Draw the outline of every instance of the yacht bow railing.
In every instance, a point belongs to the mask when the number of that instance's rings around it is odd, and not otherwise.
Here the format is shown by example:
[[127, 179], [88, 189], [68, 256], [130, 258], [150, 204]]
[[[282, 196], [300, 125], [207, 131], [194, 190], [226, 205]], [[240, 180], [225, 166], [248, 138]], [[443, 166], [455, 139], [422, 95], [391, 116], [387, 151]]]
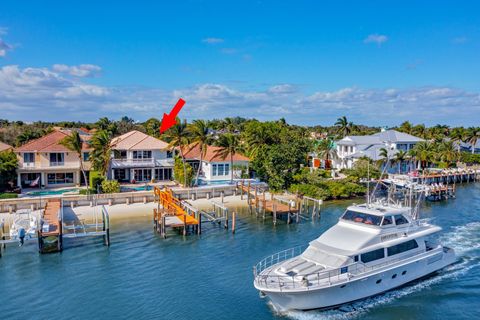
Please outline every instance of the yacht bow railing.
[[254, 276], [257, 277], [261, 272], [270, 267], [281, 262], [292, 258], [300, 255], [309, 245], [300, 245], [295, 247], [278, 252], [274, 254], [263, 259], [253, 267], [254, 271]]

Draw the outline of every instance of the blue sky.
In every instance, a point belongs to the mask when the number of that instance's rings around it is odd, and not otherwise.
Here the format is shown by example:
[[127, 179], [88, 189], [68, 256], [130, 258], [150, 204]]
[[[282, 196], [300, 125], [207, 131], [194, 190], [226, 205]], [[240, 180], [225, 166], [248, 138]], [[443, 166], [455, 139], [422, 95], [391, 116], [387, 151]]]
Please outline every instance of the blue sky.
[[285, 117], [287, 121], [299, 124], [330, 124], [343, 114], [355, 122], [376, 125], [395, 125], [405, 120], [429, 124], [480, 125], [480, 59], [480, 5], [470, 1], [388, 1], [306, 1], [137, 1], [80, 1], [76, 3], [60, 1], [4, 2], [0, 11], [0, 118], [28, 120], [94, 120], [104, 115], [115, 119], [125, 114], [138, 120], [159, 117], [181, 96], [188, 102], [180, 115], [189, 119], [234, 116], [254, 117], [264, 120]]

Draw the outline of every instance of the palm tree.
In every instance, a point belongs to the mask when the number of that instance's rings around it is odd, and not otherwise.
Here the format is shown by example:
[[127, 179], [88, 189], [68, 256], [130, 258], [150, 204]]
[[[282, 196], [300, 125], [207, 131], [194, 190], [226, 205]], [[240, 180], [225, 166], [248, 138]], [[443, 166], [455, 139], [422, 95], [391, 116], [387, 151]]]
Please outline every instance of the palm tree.
[[420, 161], [422, 169], [424, 169], [431, 160], [434, 152], [433, 144], [431, 142], [427, 141], [422, 141], [415, 144], [415, 146], [410, 150], [410, 154], [415, 157], [418, 161]]
[[338, 133], [342, 134], [343, 137], [347, 136], [352, 130], [354, 128], [354, 124], [352, 122], [348, 122], [346, 116], [339, 117], [334, 125], [338, 127], [337, 132]]
[[198, 147], [200, 152], [200, 162], [198, 167], [195, 182], [198, 186], [198, 181], [202, 165], [203, 158], [205, 157], [207, 151], [208, 145], [211, 139], [209, 132], [209, 122], [204, 120], [194, 120], [192, 124], [188, 128], [190, 132], [191, 136], [192, 147]]
[[389, 157], [389, 153], [387, 149], [383, 147], [379, 149], [379, 157], [382, 158], [378, 161], [381, 165], [383, 162], [388, 169], [389, 161], [390, 163]]
[[466, 130], [462, 127], [457, 127], [459, 128], [453, 128], [450, 132], [449, 136], [452, 140], [452, 141], [456, 142], [457, 146], [457, 151], [460, 152], [461, 148], [461, 143], [464, 142], [465, 142], [467, 134]]
[[398, 172], [400, 175], [401, 171], [401, 165], [403, 161], [407, 158], [407, 152], [403, 150], [398, 150], [395, 155], [394, 162], [397, 163], [398, 163]]
[[480, 128], [472, 127], [471, 127], [467, 129], [466, 139], [471, 146], [472, 150], [472, 154], [476, 153], [475, 152], [475, 147], [480, 137]]
[[60, 143], [64, 146], [71, 151], [76, 152], [78, 156], [78, 158], [80, 162], [80, 169], [82, 173], [84, 179], [85, 185], [88, 189], [88, 183], [85, 170], [84, 170], [82, 153], [83, 145], [83, 141], [78, 131], [72, 131], [72, 133], [64, 138]]
[[441, 143], [440, 143], [438, 147], [438, 151], [440, 160], [446, 163], [449, 165], [455, 162], [459, 159], [459, 154], [454, 145], [452, 141], [445, 141]]
[[217, 145], [220, 147], [215, 153], [216, 156], [220, 156], [223, 160], [230, 156], [231, 183], [233, 183], [233, 159], [234, 155], [240, 152], [242, 148], [238, 135], [231, 134], [230, 132], [219, 137]]
[[266, 125], [260, 124], [255, 131], [255, 134], [246, 134], [246, 144], [248, 149], [248, 153], [251, 158], [255, 158], [263, 147], [272, 143], [272, 136], [270, 131]]
[[101, 172], [105, 176], [109, 168], [112, 147], [111, 144], [112, 133], [106, 130], [102, 130], [95, 133], [90, 141], [90, 144], [93, 149], [90, 155], [90, 159], [92, 162], [94, 169]]
[[186, 162], [184, 152], [185, 147], [189, 144], [190, 140], [190, 133], [188, 129], [186, 119], [182, 122], [178, 118], [176, 124], [166, 131], [165, 134], [166, 138], [170, 141], [169, 146], [171, 148], [178, 148], [180, 153], [183, 165], [184, 177], [184, 186], [186, 187], [188, 186], [187, 181], [187, 177]]
[[413, 132], [413, 127], [411, 123], [408, 121], [406, 121], [402, 123], [398, 129], [400, 131], [408, 134], [412, 134]]
[[324, 158], [326, 163], [330, 160], [330, 156], [333, 156], [333, 154], [336, 150], [335, 145], [332, 140], [328, 139], [324, 139], [320, 141], [316, 148], [319, 157]]

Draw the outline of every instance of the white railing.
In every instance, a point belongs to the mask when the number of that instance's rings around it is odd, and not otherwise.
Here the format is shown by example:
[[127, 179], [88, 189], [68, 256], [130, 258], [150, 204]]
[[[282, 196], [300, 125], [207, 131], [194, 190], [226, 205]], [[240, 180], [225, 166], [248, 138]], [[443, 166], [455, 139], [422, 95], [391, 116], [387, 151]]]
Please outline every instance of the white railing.
[[334, 269], [328, 270], [302, 275], [291, 275], [293, 276], [271, 274], [269, 268], [281, 262], [292, 258], [301, 254], [306, 246], [299, 246], [277, 253], [265, 258], [254, 266], [254, 273], [255, 283], [260, 286], [265, 288], [276, 289], [281, 291], [286, 290], [299, 289], [308, 290], [313, 287], [317, 287], [330, 286], [332, 283], [345, 282], [349, 281], [352, 277], [375, 271], [390, 265], [428, 255], [435, 254], [442, 250], [441, 246], [425, 252], [422, 248], [403, 254], [399, 254], [398, 258], [392, 259], [373, 265], [367, 265], [360, 261]]

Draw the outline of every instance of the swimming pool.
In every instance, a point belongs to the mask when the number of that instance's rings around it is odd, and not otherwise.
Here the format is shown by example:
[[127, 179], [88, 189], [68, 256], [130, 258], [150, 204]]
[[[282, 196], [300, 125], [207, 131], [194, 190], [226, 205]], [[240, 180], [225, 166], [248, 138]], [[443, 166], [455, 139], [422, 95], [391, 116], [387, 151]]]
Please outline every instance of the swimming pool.
[[77, 192], [81, 189], [77, 188], [72, 188], [70, 189], [48, 190], [33, 191], [26, 193], [27, 196], [32, 197], [46, 196], [61, 195], [65, 193], [73, 192]]
[[153, 187], [149, 185], [148, 186], [142, 185], [144, 186], [135, 186], [121, 187], [121, 192], [126, 192], [143, 191], [149, 191], [153, 189]]

